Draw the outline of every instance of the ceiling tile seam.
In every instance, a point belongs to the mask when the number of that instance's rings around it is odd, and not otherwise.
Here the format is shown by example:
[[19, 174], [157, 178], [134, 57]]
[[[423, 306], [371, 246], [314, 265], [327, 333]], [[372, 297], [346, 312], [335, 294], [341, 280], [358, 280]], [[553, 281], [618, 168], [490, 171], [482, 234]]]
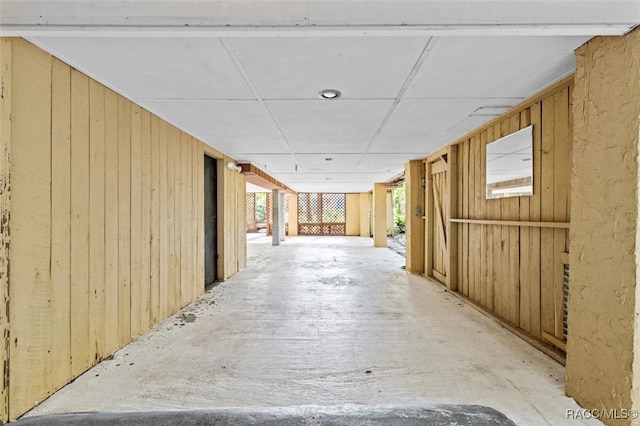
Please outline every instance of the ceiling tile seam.
[[382, 131], [409, 87], [409, 86], [432, 51], [436, 44], [437, 38], [431, 37], [426, 43], [424, 48], [415, 63], [398, 93], [398, 94], [377, 129], [364, 151], [363, 155], [357, 163], [354, 173], [363, 161], [372, 145], [379, 136]]
[[297, 166], [302, 170], [302, 166], [300, 165], [292, 146], [274, 115], [268, 107], [258, 91], [241, 59], [228, 38], [220, 38], [219, 41], [240, 73], [245, 82], [260, 104], [278, 130], [290, 151], [290, 153], [293, 157]]

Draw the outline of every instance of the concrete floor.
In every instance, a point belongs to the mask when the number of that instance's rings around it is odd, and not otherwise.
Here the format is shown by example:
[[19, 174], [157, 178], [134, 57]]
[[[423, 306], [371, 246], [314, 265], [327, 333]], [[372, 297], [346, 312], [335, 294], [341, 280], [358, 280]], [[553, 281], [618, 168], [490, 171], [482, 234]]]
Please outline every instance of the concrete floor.
[[434, 403], [487, 405], [502, 412], [519, 425], [557, 425], [602, 424], [597, 421], [566, 420], [566, 410], [579, 408], [573, 400], [564, 396], [564, 367], [443, 290], [440, 286], [403, 270], [404, 259], [389, 249], [371, 247], [372, 239], [353, 237], [290, 237], [279, 247], [271, 247], [271, 238], [260, 234], [249, 236], [249, 266], [114, 355], [112, 359], [102, 362], [32, 410], [27, 416], [86, 411], [145, 411], [226, 407], [361, 404], [387, 406], [411, 406]]

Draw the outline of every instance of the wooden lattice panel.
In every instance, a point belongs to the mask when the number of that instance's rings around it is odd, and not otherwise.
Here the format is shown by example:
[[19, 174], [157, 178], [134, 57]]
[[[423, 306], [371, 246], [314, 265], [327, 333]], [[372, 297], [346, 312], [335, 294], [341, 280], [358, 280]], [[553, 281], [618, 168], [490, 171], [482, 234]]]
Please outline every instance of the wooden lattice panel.
[[346, 195], [342, 193], [298, 193], [298, 209], [299, 235], [346, 235]]
[[256, 221], [256, 193], [246, 193], [246, 232], [258, 232]]

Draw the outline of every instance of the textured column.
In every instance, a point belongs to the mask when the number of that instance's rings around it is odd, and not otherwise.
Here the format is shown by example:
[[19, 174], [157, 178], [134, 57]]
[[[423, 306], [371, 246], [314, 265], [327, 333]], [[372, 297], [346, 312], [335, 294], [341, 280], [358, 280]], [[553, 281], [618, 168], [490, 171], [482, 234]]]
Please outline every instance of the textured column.
[[[636, 30], [624, 37], [596, 37], [578, 50], [574, 97], [574, 130], [570, 242], [570, 266], [567, 359], [567, 394], [586, 408], [619, 410], [638, 408], [638, 359], [635, 349], [638, 345], [638, 308], [636, 295], [638, 291], [638, 189], [639, 185], [638, 154], [640, 110], [640, 32]], [[602, 420], [609, 424], [630, 424], [629, 420]]]
[[387, 247], [387, 222], [386, 218], [387, 214], [387, 191], [385, 185], [381, 183], [374, 183], [373, 200], [373, 229], [374, 247]]
[[424, 168], [422, 160], [414, 160], [406, 163], [405, 168], [405, 172], [406, 222], [405, 227], [406, 249], [406, 270], [410, 272], [420, 274], [424, 273], [424, 211], [424, 188], [421, 183], [424, 177]]

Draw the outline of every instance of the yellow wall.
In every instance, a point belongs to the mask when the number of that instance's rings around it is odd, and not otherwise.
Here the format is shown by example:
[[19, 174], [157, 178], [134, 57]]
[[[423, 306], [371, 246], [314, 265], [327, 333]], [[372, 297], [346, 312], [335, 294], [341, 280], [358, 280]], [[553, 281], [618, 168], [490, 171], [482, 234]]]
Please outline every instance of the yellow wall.
[[346, 194], [346, 236], [360, 236], [360, 194]]
[[424, 251], [425, 245], [424, 240], [425, 236], [424, 225], [424, 192], [422, 184], [424, 177], [424, 166], [422, 160], [413, 160], [406, 163], [405, 168], [406, 217], [405, 238], [406, 236], [406, 270], [410, 272], [420, 274], [424, 273]]
[[[1, 197], [2, 217], [12, 217], [2, 228], [3, 239], [10, 238], [9, 255], [0, 266], [0, 281], [6, 299], [8, 285], [10, 316], [0, 324], [7, 331], [0, 358], [7, 359], [6, 343], [11, 342], [9, 366], [0, 403], [2, 420], [14, 419], [93, 365], [201, 294], [204, 289], [204, 221], [203, 160], [205, 145], [22, 39], [1, 39], [0, 60], [2, 66], [1, 141], [3, 155], [0, 187], [11, 189]], [[244, 176], [219, 166], [220, 193], [220, 242], [221, 251], [220, 278], [228, 277], [244, 266]], [[207, 152], [225, 162], [229, 159], [206, 147]], [[10, 276], [1, 273], [10, 269]]]
[[[575, 135], [573, 160], [572, 189], [576, 195], [572, 199], [570, 295], [569, 300], [569, 335], [567, 359], [567, 393], [583, 406], [593, 409], [638, 409], [640, 405], [638, 343], [638, 192], [640, 178], [638, 168], [640, 112], [640, 31], [636, 30], [624, 37], [597, 37], [577, 50], [573, 125]], [[628, 419], [608, 424], [630, 424]]]
[[287, 194], [288, 200], [288, 236], [298, 236], [298, 211], [297, 194]]
[[386, 209], [387, 209], [386, 214], [386, 227], [387, 235], [393, 235], [394, 231], [395, 223], [395, 217], [393, 201], [393, 191], [388, 190], [387, 194]]
[[[453, 200], [460, 219], [495, 221], [493, 224], [457, 224], [458, 235], [457, 242], [457, 288], [463, 294], [535, 338], [563, 349], [562, 320], [563, 254], [569, 251], [568, 224], [570, 217], [570, 182], [572, 142], [571, 113], [573, 82], [569, 79], [495, 121], [457, 144], [457, 199]], [[485, 171], [486, 145], [499, 138], [519, 130], [533, 124], [533, 196], [485, 200]], [[554, 223], [567, 228], [537, 226], [504, 226], [507, 221]]]
[[372, 235], [371, 223], [372, 197], [372, 192], [366, 193], [360, 193], [360, 236], [365, 237], [371, 237]]
[[375, 183], [372, 196], [372, 223], [374, 243], [374, 247], [387, 247], [387, 209], [388, 205], [387, 200], [387, 191], [385, 185], [382, 183]]

